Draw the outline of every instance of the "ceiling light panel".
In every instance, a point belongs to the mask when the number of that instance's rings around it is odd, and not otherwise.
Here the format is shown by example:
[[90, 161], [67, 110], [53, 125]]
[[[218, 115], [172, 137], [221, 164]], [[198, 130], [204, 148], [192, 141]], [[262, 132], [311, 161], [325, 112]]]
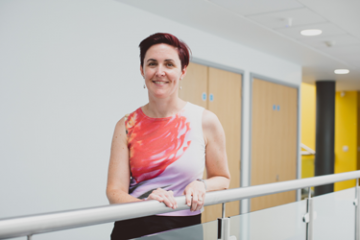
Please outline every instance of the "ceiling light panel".
[[347, 69], [337, 69], [333, 72], [336, 74], [348, 74], [349, 72], [349, 70]]
[[300, 34], [304, 36], [317, 36], [322, 34], [322, 30], [318, 29], [308, 29], [300, 31]]
[[[346, 34], [346, 32], [335, 25], [331, 23], [323, 23], [321, 24], [312, 24], [304, 26], [300, 26], [288, 28], [277, 29], [276, 31], [288, 36], [289, 37], [297, 39], [301, 41], [302, 39], [309, 38], [315, 38], [321, 36], [330, 36], [335, 35]], [[303, 36], [299, 33], [303, 30], [307, 30], [305, 29], [318, 29], [322, 30], [322, 34], [321, 35], [309, 37], [310, 36]]]
[[279, 11], [289, 9], [300, 8], [304, 6], [300, 4], [295, 0], [270, 0], [272, 1], [266, 0], [225, 0], [227, 1], [221, 0], [208, 0], [218, 5], [241, 14], [242, 15], [249, 15], [268, 12]]
[[[306, 8], [300, 8], [302, 9], [288, 10], [284, 11], [267, 13], [258, 15], [249, 16], [249, 18], [265, 26], [273, 29], [280, 28], [295, 27], [300, 25], [313, 24], [321, 23], [326, 21], [325, 19]], [[288, 19], [291, 18], [291, 26], [288, 25]]]

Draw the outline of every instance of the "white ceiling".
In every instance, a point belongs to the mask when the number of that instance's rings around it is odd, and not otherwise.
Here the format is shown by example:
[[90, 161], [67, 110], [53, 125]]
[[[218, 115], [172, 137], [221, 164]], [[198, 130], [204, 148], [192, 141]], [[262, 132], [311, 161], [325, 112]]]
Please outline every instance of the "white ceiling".
[[[303, 66], [303, 82], [313, 83], [318, 80], [337, 80], [337, 90], [360, 90], [360, 0], [354, 0], [150, 0], [116, 0], [201, 30], [256, 49]], [[301, 30], [315, 28], [321, 29], [323, 33], [319, 36], [307, 37], [300, 35]], [[351, 71], [346, 75], [335, 75], [334, 70], [338, 68], [346, 68]]]

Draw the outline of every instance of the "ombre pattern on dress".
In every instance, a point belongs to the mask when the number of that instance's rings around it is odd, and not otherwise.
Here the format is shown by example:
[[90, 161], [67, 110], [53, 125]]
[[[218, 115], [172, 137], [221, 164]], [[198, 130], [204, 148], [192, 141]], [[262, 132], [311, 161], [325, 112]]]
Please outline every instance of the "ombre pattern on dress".
[[[147, 198], [154, 189], [161, 188], [167, 190], [172, 190], [175, 196], [181, 196], [187, 185], [198, 178], [202, 178], [203, 173], [205, 166], [205, 144], [202, 129], [202, 118], [203, 108], [189, 103], [187, 103], [183, 109], [178, 113], [170, 117], [164, 118], [151, 118], [145, 115], [141, 108], [128, 115], [125, 120], [129, 153], [130, 169], [131, 176], [129, 190], [129, 194], [137, 198], [142, 199]], [[160, 215], [177, 216], [186, 216], [199, 214], [201, 211], [191, 212], [188, 210], [183, 210]]]

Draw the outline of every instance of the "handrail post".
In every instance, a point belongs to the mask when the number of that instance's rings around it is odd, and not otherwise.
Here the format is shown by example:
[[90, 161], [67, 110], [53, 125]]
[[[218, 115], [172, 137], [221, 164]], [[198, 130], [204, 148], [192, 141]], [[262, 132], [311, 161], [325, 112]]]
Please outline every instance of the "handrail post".
[[222, 218], [225, 218], [225, 209], [226, 211], [225, 207], [225, 203], [222, 203]]
[[32, 236], [34, 235], [27, 235], [27, 240], [32, 240]]
[[311, 197], [311, 188], [310, 186], [308, 192], [307, 207], [307, 213], [304, 215], [303, 220], [306, 224], [306, 240], [312, 240], [313, 238], [313, 200]]
[[355, 198], [354, 202], [355, 210], [355, 240], [360, 240], [359, 225], [360, 210], [359, 203], [359, 196], [360, 192], [359, 189], [358, 178], [356, 179], [355, 194]]
[[225, 215], [225, 203], [222, 203], [222, 218], [218, 218], [218, 240], [236, 240], [236, 237], [234, 236], [230, 236], [230, 218], [226, 218]]

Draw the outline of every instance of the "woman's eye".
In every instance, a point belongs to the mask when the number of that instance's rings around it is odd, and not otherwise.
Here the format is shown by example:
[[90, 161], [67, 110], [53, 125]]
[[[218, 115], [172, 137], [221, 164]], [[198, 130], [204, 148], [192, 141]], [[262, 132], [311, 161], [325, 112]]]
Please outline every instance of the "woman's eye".
[[155, 66], [157, 64], [155, 63], [149, 63], [148, 66]]
[[172, 63], [168, 63], [167, 66], [171, 67], [174, 66]]

